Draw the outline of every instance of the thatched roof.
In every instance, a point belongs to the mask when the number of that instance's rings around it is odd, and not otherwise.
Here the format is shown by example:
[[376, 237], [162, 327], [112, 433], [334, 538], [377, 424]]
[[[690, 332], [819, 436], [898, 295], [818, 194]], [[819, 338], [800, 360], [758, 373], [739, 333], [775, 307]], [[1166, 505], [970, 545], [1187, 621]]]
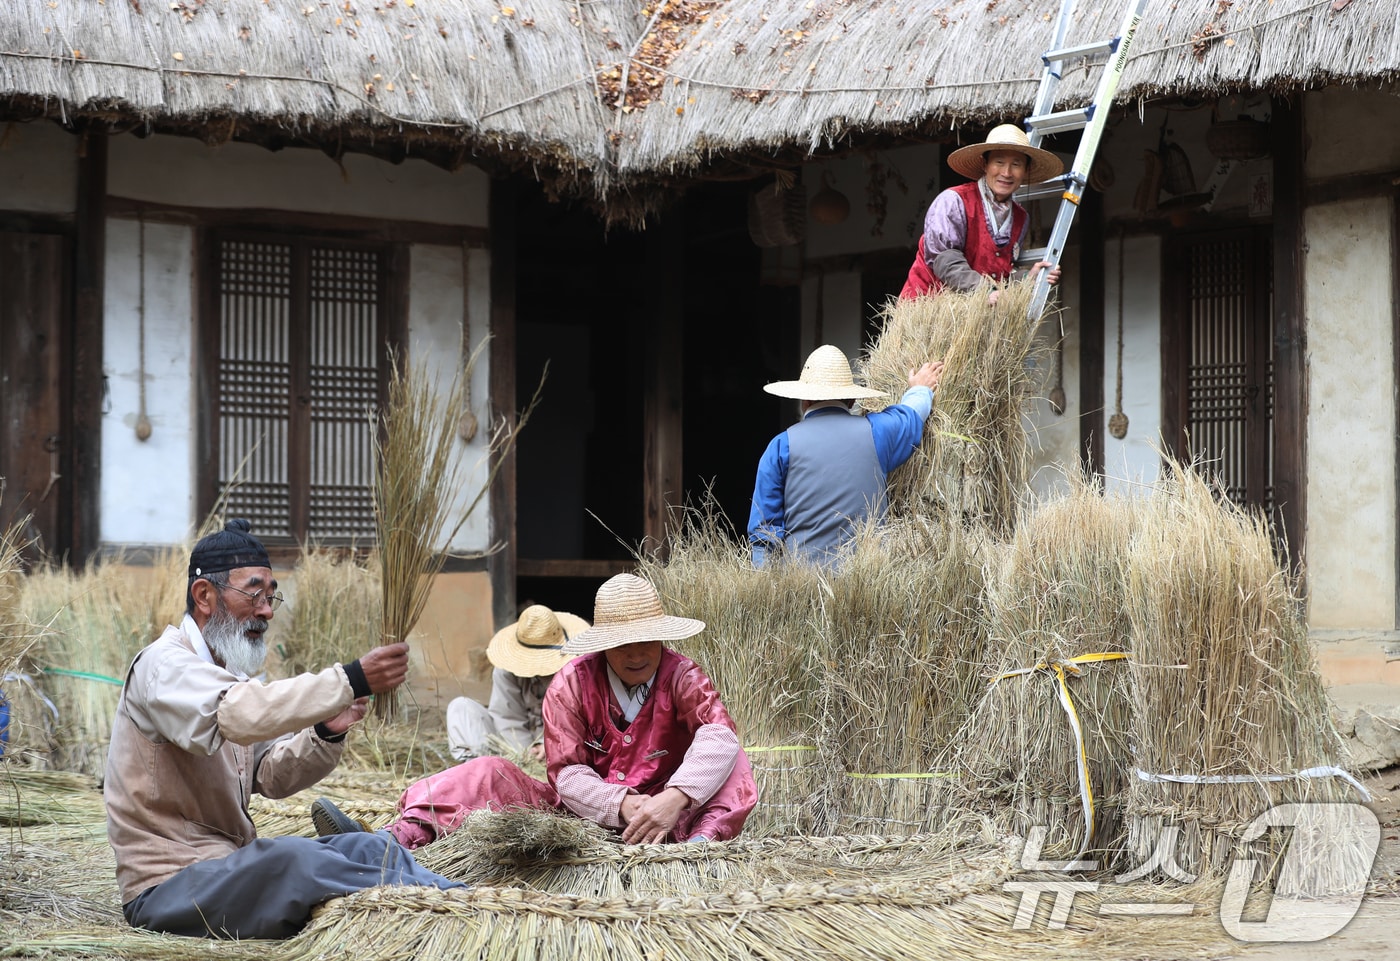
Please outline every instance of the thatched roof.
[[[534, 167], [541, 178], [605, 197], [627, 187], [761, 159], [791, 164], [810, 153], [880, 139], [946, 137], [959, 127], [1020, 118], [1029, 110], [1059, 4], [1056, 0], [947, 0], [937, 7], [885, 0], [673, 0], [659, 7], [648, 0], [86, 0], [9, 3], [0, 19], [0, 91], [11, 117], [43, 115], [196, 134], [213, 141], [237, 137], [269, 144], [305, 143], [399, 157], [418, 154], [448, 167], [465, 162]], [[1391, 0], [1149, 0], [1118, 98], [1120, 104], [1156, 97], [1209, 97], [1238, 89], [1289, 92], [1328, 82], [1382, 83], [1400, 74], [1400, 8]], [[1069, 44], [1111, 36], [1123, 14], [1119, 3], [1088, 2], [1069, 31]], [[1062, 102], [1085, 102], [1097, 74], [1079, 70], [1061, 85]]]

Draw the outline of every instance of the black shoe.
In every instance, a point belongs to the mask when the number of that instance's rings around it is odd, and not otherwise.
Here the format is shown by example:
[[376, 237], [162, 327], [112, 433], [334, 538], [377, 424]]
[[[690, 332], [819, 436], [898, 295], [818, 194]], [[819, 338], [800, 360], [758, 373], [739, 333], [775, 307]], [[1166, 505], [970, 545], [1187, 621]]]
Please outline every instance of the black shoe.
[[363, 824], [343, 812], [332, 802], [325, 798], [319, 798], [311, 804], [311, 818], [318, 837], [365, 832], [369, 830]]

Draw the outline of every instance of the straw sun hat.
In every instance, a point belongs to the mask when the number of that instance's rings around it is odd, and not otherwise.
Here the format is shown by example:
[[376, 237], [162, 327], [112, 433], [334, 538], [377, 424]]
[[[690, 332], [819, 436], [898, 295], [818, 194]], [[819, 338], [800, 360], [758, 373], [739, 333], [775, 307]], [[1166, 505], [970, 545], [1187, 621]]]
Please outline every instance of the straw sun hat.
[[520, 677], [534, 677], [554, 674], [575, 655], [564, 650], [566, 642], [588, 629], [588, 621], [567, 612], [556, 612], [542, 605], [532, 605], [524, 610], [516, 623], [497, 632], [488, 644], [487, 657], [493, 665]]
[[992, 129], [984, 142], [964, 146], [952, 152], [946, 161], [953, 170], [971, 180], [977, 180], [983, 176], [983, 156], [994, 150], [1006, 150], [1024, 153], [1029, 160], [1025, 182], [1029, 184], [1039, 183], [1061, 174], [1064, 168], [1062, 160], [1051, 152], [1031, 145], [1028, 136], [1020, 127], [1013, 124], [1003, 124]]
[[667, 615], [664, 611], [655, 588], [645, 580], [632, 574], [620, 574], [611, 578], [600, 587], [596, 595], [594, 626], [569, 640], [565, 650], [571, 655], [602, 651], [633, 643], [656, 641], [672, 641], [688, 638], [704, 630], [705, 622], [696, 619]]
[[855, 386], [849, 361], [839, 348], [829, 345], [822, 345], [812, 352], [805, 362], [799, 380], [774, 382], [764, 386], [765, 392], [787, 398], [814, 401], [870, 398], [884, 396], [882, 392], [865, 387]]

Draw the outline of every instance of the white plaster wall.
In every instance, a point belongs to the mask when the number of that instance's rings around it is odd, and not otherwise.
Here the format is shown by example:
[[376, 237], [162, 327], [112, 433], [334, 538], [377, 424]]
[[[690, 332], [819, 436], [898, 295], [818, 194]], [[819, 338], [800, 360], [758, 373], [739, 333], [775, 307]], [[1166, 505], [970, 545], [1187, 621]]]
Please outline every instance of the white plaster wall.
[[250, 144], [230, 143], [212, 148], [195, 139], [169, 136], [135, 137], [113, 137], [109, 153], [109, 192], [115, 196], [183, 206], [222, 208], [277, 209], [461, 225], [486, 225], [490, 181], [482, 171], [467, 166], [453, 173], [412, 158], [396, 165], [362, 155], [346, 154], [339, 164], [318, 150], [289, 148], [275, 153]]
[[1324, 179], [1357, 172], [1393, 171], [1400, 167], [1400, 96], [1373, 90], [1334, 86], [1305, 94], [1303, 102], [1307, 149], [1305, 160], [1306, 177]]
[[[809, 259], [907, 246], [912, 259], [915, 239], [921, 234], [924, 212], [938, 191], [953, 181], [939, 182], [939, 149], [933, 145], [867, 152], [804, 166], [803, 179], [809, 201], [828, 184], [846, 197], [850, 205], [850, 216], [839, 225], [819, 224], [808, 214], [805, 252]], [[884, 179], [881, 190], [886, 201], [883, 222], [872, 208], [872, 183], [882, 175]], [[948, 170], [941, 177], [962, 181]]]
[[52, 122], [36, 121], [29, 123], [9, 123], [0, 128], [0, 209], [40, 213], [70, 213], [75, 210], [79, 139]]
[[[1028, 404], [1024, 419], [1030, 446], [1031, 488], [1041, 497], [1065, 489], [1068, 471], [1078, 471], [1080, 417], [1079, 382], [1080, 310], [1078, 284], [1072, 280], [1061, 285], [1059, 296], [1062, 309], [1043, 322], [1037, 336], [1048, 352], [1044, 357], [1044, 377], [1039, 396]], [[1060, 351], [1062, 388], [1065, 395], [1065, 406], [1061, 414], [1056, 414], [1048, 398], [1056, 382], [1056, 351]], [[1066, 247], [1061, 264], [1064, 277], [1077, 278], [1079, 269], [1079, 247]], [[1054, 346], [1064, 337], [1059, 349]]]
[[[144, 225], [144, 273], [141, 269], [141, 229], [137, 221], [109, 219], [106, 237], [104, 328], [104, 369], [109, 393], [101, 428], [102, 479], [100, 497], [100, 540], [110, 544], [166, 544], [182, 542], [194, 528], [194, 404], [192, 394], [193, 299], [192, 230], [184, 226]], [[135, 431], [140, 409], [142, 297], [144, 275], [144, 304], [146, 412], [153, 428], [148, 441], [138, 441]]]
[[[1104, 440], [1105, 487], [1107, 491], [1124, 494], [1144, 494], [1158, 478], [1161, 464], [1162, 384], [1160, 329], [1161, 325], [1161, 241], [1155, 236], [1125, 237], [1121, 246], [1116, 238], [1108, 241], [1105, 260], [1104, 409], [1096, 424]], [[1108, 418], [1115, 412], [1118, 370], [1119, 266], [1121, 249], [1123, 270], [1122, 297], [1123, 337], [1123, 412], [1128, 418], [1127, 435], [1120, 441], [1108, 432]]]
[[[810, 270], [802, 285], [802, 328], [800, 338], [800, 349], [803, 359], [818, 346], [825, 344], [837, 346], [854, 362], [865, 345], [861, 342], [864, 306], [861, 301], [861, 274], [856, 271], [829, 272], [820, 278]], [[817, 307], [819, 290], [821, 306], [820, 334], [817, 328]], [[790, 373], [794, 379], [800, 374], [800, 370]]]
[[[410, 363], [424, 366], [446, 392], [455, 375], [466, 370], [465, 353], [482, 345], [487, 334], [489, 303], [489, 259], [485, 251], [454, 246], [414, 245], [411, 250], [408, 350]], [[478, 430], [472, 442], [455, 441], [454, 456], [464, 479], [455, 499], [455, 512], [448, 529], [489, 482], [489, 359], [483, 349], [471, 371], [472, 407], [478, 421]], [[480, 552], [490, 545], [490, 496], [483, 496], [449, 545], [452, 552]], [[470, 285], [466, 305], [469, 351], [463, 351], [464, 282]]]
[[1310, 628], [1394, 628], [1396, 576], [1395, 375], [1393, 370], [1390, 205], [1368, 200], [1309, 207], [1305, 214], [1305, 309], [1308, 334], [1307, 501], [1307, 567], [1310, 579]]

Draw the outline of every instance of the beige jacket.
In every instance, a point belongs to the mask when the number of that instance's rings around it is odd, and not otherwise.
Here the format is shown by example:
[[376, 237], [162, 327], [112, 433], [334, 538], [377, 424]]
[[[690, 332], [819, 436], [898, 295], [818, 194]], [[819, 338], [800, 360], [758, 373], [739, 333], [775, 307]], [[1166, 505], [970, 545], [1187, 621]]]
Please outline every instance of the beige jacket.
[[104, 787], [109, 839], [114, 851], [122, 904], [195, 862], [226, 856], [257, 838], [247, 807], [253, 792], [284, 798], [317, 782], [337, 765], [343, 745], [322, 740], [311, 728], [343, 711], [354, 698], [342, 666], [271, 683], [242, 678], [211, 662], [191, 618], [179, 628], [170, 627], [134, 659], [115, 713]]

